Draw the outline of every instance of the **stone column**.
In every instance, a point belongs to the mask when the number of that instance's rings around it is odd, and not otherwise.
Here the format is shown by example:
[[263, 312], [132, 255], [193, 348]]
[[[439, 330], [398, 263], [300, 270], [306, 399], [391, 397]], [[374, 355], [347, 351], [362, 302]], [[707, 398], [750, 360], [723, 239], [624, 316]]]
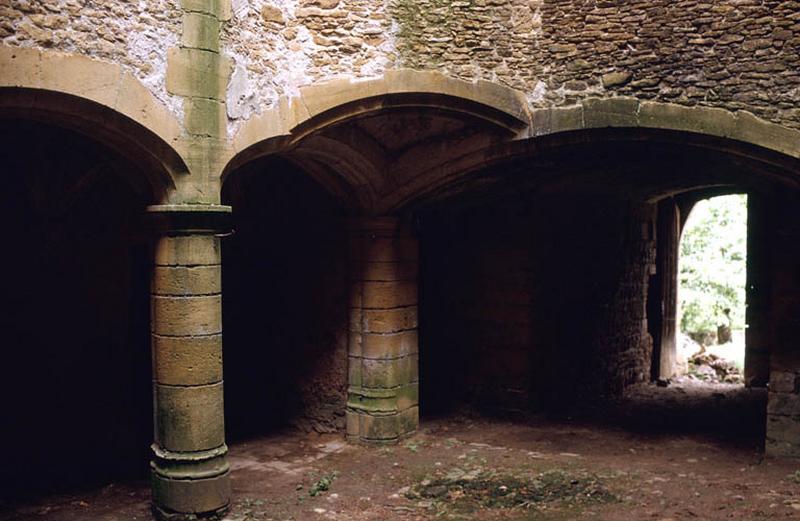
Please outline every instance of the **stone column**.
[[155, 244], [151, 295], [152, 310], [151, 327], [154, 391], [154, 436], [152, 468], [152, 486], [154, 509], [160, 519], [187, 520], [217, 515], [225, 511], [230, 501], [229, 470], [224, 434], [222, 363], [221, 268], [220, 234], [228, 230], [230, 207], [210, 205], [149, 206], [148, 211], [158, 233]]
[[350, 225], [351, 284], [349, 358], [349, 384], [347, 408], [347, 435], [349, 440], [367, 443], [390, 443], [414, 432], [418, 425], [418, 292], [417, 283], [418, 261], [418, 245], [405, 224], [395, 217], [355, 219]]

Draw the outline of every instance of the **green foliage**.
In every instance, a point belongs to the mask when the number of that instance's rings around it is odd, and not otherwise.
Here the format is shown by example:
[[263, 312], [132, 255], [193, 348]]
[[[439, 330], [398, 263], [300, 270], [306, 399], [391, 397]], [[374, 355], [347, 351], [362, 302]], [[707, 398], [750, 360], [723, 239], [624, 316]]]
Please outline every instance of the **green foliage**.
[[313, 484], [309, 490], [309, 496], [314, 497], [320, 495], [320, 494], [329, 490], [333, 482], [336, 478], [338, 476], [338, 472], [335, 471], [330, 474], [323, 476], [316, 482]]
[[745, 327], [746, 244], [747, 222], [747, 196], [740, 194], [713, 198], [698, 202], [687, 221], [681, 242], [680, 261], [680, 304], [681, 330], [688, 333], [715, 332], [718, 325], [729, 325], [733, 330]]

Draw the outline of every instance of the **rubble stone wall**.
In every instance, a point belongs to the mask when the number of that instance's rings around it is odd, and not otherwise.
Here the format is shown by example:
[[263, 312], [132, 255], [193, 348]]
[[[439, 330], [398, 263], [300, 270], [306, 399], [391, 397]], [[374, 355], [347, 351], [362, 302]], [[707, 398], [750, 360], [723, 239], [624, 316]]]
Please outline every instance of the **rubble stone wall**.
[[227, 99], [230, 119], [245, 118], [275, 103], [280, 95], [296, 95], [298, 87], [337, 77], [367, 78], [380, 75], [387, 68], [425, 69], [468, 80], [485, 79], [523, 90], [535, 107], [571, 105], [584, 98], [629, 95], [642, 99], [747, 110], [769, 120], [799, 129], [800, 63], [800, 1], [727, 0], [718, 2], [683, 0], [584, 1], [500, 0], [241, 0], [233, 3], [233, 19], [224, 27], [223, 42], [236, 64]]
[[180, 101], [168, 93], [165, 86], [166, 76], [167, 50], [177, 45], [181, 32], [181, 10], [179, 0], [151, 0], [139, 2], [129, 2], [124, 0], [92, 1], [62, 0], [10, 0], [0, 4], [0, 41], [3, 45], [27, 47], [85, 55], [126, 66], [161, 101], [177, 114], [181, 112]]
[[[800, 2], [741, 0], [710, 2], [698, 0], [566, 1], [518, 0], [220, 0], [220, 9], [224, 10], [220, 50], [231, 59], [226, 111], [230, 122], [242, 121], [274, 105], [281, 96], [297, 96], [300, 87], [335, 78], [374, 78], [395, 67], [434, 71], [465, 80], [489, 80], [521, 90], [535, 107], [568, 106], [588, 97], [634, 96], [641, 99], [748, 110], [765, 119], [800, 129]], [[0, 41], [3, 45], [32, 47], [87, 55], [126, 66], [163, 102], [179, 115], [182, 101], [165, 90], [167, 50], [179, 46], [186, 7], [179, 0], [86, 2], [71, 0], [11, 0], [0, 6]]]

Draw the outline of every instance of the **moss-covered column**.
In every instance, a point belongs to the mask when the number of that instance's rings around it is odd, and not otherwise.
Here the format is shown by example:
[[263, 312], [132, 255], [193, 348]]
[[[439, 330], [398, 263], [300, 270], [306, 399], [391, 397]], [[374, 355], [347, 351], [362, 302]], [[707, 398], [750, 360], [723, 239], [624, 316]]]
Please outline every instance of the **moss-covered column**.
[[151, 464], [154, 509], [159, 519], [184, 520], [218, 516], [228, 508], [230, 493], [224, 429], [222, 359], [221, 271], [220, 234], [228, 230], [230, 207], [214, 205], [179, 205], [175, 206], [153, 206], [148, 209], [157, 234], [154, 250], [154, 267], [151, 293], [152, 314], [151, 325], [154, 390], [154, 457]]
[[227, 142], [225, 97], [233, 62], [220, 49], [220, 32], [223, 23], [231, 17], [230, 0], [181, 0], [180, 4], [183, 12], [180, 45], [168, 50], [167, 57], [166, 88], [169, 93], [183, 98], [184, 126], [185, 133], [179, 145], [191, 175], [179, 183], [177, 200], [187, 203], [219, 202], [219, 173], [223, 167]]
[[351, 286], [349, 358], [349, 387], [347, 409], [347, 435], [349, 440], [370, 443], [389, 443], [414, 432], [418, 424], [418, 290], [417, 286], [418, 256], [417, 240], [401, 220], [391, 217], [365, 218], [352, 221], [350, 226]]

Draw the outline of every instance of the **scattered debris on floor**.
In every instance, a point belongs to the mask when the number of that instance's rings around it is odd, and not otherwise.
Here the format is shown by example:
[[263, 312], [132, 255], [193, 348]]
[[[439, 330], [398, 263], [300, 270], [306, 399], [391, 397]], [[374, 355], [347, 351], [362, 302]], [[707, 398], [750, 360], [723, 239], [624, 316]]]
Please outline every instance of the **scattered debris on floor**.
[[[293, 431], [231, 444], [233, 505], [222, 521], [563, 521], [700, 520], [708, 521], [800, 519], [800, 467], [795, 460], [764, 459], [758, 444], [765, 424], [766, 390], [747, 389], [740, 385], [695, 381], [660, 387], [653, 384], [631, 387], [620, 400], [573, 412], [569, 417], [541, 415], [514, 421], [487, 418], [477, 414], [457, 415], [426, 421], [418, 433], [394, 446], [368, 447], [347, 444], [341, 435], [306, 434]], [[152, 521], [148, 483], [143, 481], [14, 503], [0, 504], [0, 521]]]
[[516, 509], [573, 508], [591, 504], [609, 503], [618, 500], [598, 478], [584, 473], [573, 474], [560, 470], [553, 470], [525, 475], [502, 474], [493, 470], [473, 469], [468, 471], [454, 467], [443, 477], [422, 480], [408, 489], [405, 494], [406, 498], [419, 501], [418, 506], [428, 507], [441, 515], [449, 510], [464, 514], [473, 514], [483, 509]]
[[235, 514], [227, 517], [222, 521], [259, 521], [266, 518], [269, 513], [269, 509], [268, 502], [263, 499], [257, 499], [245, 497], [235, 502], [234, 507]]

